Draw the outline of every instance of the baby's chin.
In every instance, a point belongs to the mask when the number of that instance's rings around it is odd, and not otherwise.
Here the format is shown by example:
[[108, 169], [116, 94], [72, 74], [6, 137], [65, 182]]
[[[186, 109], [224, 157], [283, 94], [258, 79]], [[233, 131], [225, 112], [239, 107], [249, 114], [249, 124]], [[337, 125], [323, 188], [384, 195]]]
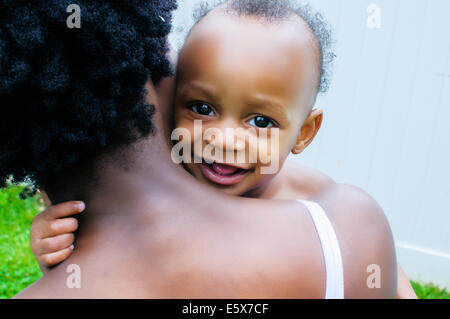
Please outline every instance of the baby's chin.
[[204, 184], [217, 190], [225, 194], [232, 196], [244, 196], [251, 191], [254, 187], [248, 185], [249, 183], [245, 180], [237, 184], [233, 185], [227, 186], [216, 184], [206, 179], [203, 175], [199, 178], [197, 178], [194, 174], [194, 176], [198, 180]]
[[239, 190], [241, 189], [236, 189], [232, 187], [233, 188], [228, 188], [214, 187], [217, 189], [223, 193], [224, 193], [231, 196], [244, 196], [249, 190], [250, 189]]
[[247, 186], [243, 187], [239, 187], [239, 185], [235, 185], [234, 187], [229, 187], [225, 188], [220, 186], [210, 184], [210, 183], [202, 181], [203, 182], [209, 186], [215, 187], [214, 188], [223, 193], [232, 196], [245, 197], [254, 198], [258, 197], [257, 193], [258, 193], [255, 187], [249, 187]]

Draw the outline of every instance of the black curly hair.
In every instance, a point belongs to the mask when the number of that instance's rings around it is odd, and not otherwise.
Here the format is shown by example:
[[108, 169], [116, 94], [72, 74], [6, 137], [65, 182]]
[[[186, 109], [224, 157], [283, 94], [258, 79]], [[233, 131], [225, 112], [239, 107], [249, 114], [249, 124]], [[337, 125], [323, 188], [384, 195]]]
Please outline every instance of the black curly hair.
[[195, 25], [207, 14], [216, 7], [222, 4], [226, 4], [225, 10], [229, 13], [233, 13], [243, 16], [255, 16], [263, 19], [268, 22], [281, 21], [289, 17], [293, 14], [299, 16], [309, 27], [316, 41], [320, 55], [320, 78], [317, 93], [323, 93], [329, 90], [332, 64], [336, 56], [333, 50], [334, 41], [333, 34], [331, 27], [325, 19], [322, 13], [316, 11], [308, 4], [302, 3], [296, 0], [210, 0], [206, 1], [202, 1], [194, 12]]
[[176, 7], [176, 0], [76, 0], [81, 10], [81, 28], [68, 28], [66, 21], [70, 14], [66, 10], [73, 0], [0, 0], [0, 181], [3, 185], [8, 180], [19, 182], [29, 178], [36, 186], [49, 187], [57, 176], [84, 166], [105, 150], [129, 143], [154, 132], [152, 121], [154, 107], [144, 102], [145, 84], [149, 77], [155, 82], [173, 72], [167, 57], [167, 36], [171, 29], [172, 12]]

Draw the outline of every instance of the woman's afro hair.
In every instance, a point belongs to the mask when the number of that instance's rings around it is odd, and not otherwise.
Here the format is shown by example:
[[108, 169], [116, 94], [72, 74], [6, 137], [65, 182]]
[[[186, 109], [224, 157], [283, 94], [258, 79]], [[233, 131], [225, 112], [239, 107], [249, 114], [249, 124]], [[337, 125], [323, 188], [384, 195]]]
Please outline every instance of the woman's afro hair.
[[69, 28], [66, 22], [73, 12], [67, 9], [72, 0], [0, 0], [0, 182], [3, 184], [12, 177], [15, 182], [30, 178], [37, 185], [44, 185], [59, 174], [88, 163], [105, 149], [132, 142], [153, 132], [152, 117], [155, 108], [144, 102], [145, 84], [149, 77], [155, 82], [173, 72], [167, 58], [167, 36], [170, 32], [172, 11], [176, 8], [176, 0], [77, 0], [81, 15], [81, 28]]

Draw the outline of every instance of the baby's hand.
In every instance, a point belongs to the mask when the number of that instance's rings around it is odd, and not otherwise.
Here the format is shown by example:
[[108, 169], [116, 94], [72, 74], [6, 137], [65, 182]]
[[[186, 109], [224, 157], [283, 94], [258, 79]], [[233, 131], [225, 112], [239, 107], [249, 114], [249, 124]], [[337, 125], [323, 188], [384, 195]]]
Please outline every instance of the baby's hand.
[[31, 249], [37, 260], [41, 269], [44, 273], [48, 271], [48, 267], [54, 266], [69, 257], [73, 250], [73, 244], [75, 237], [73, 233], [78, 227], [78, 222], [75, 218], [66, 216], [81, 213], [85, 208], [84, 202], [73, 201], [51, 206], [50, 206], [42, 212], [35, 216], [31, 228], [30, 235]]

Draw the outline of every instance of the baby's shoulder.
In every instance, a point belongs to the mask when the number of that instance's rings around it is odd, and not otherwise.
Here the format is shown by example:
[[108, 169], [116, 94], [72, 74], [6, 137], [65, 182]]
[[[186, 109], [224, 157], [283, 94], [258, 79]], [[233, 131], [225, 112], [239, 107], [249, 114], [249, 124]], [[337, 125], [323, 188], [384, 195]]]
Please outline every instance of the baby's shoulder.
[[283, 179], [283, 183], [290, 193], [299, 195], [295, 198], [308, 198], [313, 196], [327, 187], [336, 183], [333, 179], [324, 173], [318, 170], [300, 163], [292, 161], [287, 161], [280, 172], [280, 177]]

